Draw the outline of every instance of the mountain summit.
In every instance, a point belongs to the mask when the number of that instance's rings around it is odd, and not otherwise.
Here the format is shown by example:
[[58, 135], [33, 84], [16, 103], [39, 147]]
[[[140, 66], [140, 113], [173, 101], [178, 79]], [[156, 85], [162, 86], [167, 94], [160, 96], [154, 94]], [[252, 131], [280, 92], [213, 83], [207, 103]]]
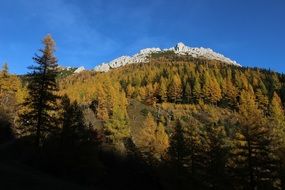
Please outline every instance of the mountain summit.
[[201, 48], [195, 47], [189, 47], [184, 44], [185, 43], [180, 42], [174, 47], [172, 47], [168, 49], [152, 48], [148, 48], [140, 50], [140, 52], [132, 56], [122, 56], [111, 61], [106, 63], [103, 63], [99, 65], [94, 68], [94, 71], [105, 72], [106, 72], [113, 68], [116, 68], [129, 64], [148, 62], [148, 60], [149, 56], [153, 53], [158, 53], [163, 52], [172, 51], [176, 54], [181, 55], [189, 55], [195, 58], [205, 58], [211, 60], [218, 60], [228, 64], [234, 64], [232, 65], [242, 66], [236, 62], [230, 59], [219, 53], [213, 51], [213, 49], [200, 47]]

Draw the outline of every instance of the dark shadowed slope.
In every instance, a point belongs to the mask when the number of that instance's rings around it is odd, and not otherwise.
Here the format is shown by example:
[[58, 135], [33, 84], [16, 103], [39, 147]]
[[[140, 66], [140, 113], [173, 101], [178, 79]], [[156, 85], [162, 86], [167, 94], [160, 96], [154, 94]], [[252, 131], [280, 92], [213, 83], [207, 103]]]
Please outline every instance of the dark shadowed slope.
[[33, 190], [37, 190], [39, 189], [44, 190], [48, 190], [52, 189], [57, 190], [66, 189], [71, 190], [76, 189], [81, 190], [86, 189], [74, 184], [69, 183], [71, 182], [66, 182], [52, 177], [48, 175], [26, 166], [19, 164], [15, 162], [5, 161], [0, 161], [0, 176], [1, 182], [0, 189], [7, 190], [26, 189]]

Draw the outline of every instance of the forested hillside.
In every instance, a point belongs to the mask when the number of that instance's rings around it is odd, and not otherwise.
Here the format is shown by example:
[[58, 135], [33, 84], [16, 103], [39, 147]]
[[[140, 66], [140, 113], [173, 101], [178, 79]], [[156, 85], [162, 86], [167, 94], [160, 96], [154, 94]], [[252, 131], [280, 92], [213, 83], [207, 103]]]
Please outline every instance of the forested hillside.
[[[33, 72], [27, 77], [19, 77], [8, 73], [8, 66], [4, 65], [0, 75], [0, 152], [2, 159], [13, 160], [66, 180], [72, 180], [86, 188], [121, 189], [260, 189], [284, 189], [285, 185], [285, 115], [284, 111], [285, 101], [285, 75], [258, 68], [247, 68], [226, 64], [219, 61], [176, 55], [170, 51], [152, 54], [148, 63], [132, 64], [103, 73], [92, 71], [86, 71], [76, 74], [62, 74], [53, 67], [46, 66], [51, 72], [44, 78], [36, 78]], [[44, 60], [48, 58], [56, 64], [53, 54], [53, 42], [49, 37], [44, 40], [45, 47], [42, 57], [34, 58], [41, 65], [35, 69], [41, 73]], [[34, 112], [46, 98], [46, 103], [41, 107], [43, 115], [40, 123], [34, 122], [38, 112]], [[38, 88], [45, 79], [48, 91]], [[38, 103], [37, 96], [46, 93]], [[39, 132], [35, 125], [43, 126]], [[34, 147], [35, 137], [37, 143]]]

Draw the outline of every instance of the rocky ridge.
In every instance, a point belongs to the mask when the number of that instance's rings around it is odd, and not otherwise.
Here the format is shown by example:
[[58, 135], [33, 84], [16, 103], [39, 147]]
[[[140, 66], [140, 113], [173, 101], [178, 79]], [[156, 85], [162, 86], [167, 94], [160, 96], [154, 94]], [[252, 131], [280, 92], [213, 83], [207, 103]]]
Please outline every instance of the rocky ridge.
[[152, 48], [147, 48], [142, 50], [138, 53], [132, 56], [122, 56], [111, 61], [106, 63], [103, 63], [97, 66], [92, 70], [100, 72], [106, 72], [110, 70], [111, 69], [121, 67], [128, 64], [143, 63], [148, 61], [149, 56], [153, 53], [157, 53], [169, 51], [173, 51], [175, 54], [182, 55], [189, 55], [195, 58], [205, 58], [211, 60], [218, 60], [228, 64], [236, 65], [237, 66], [242, 66], [236, 62], [230, 59], [219, 53], [213, 51], [213, 49], [200, 47], [201, 48], [193, 47], [189, 47], [180, 42], [174, 47], [168, 49]]

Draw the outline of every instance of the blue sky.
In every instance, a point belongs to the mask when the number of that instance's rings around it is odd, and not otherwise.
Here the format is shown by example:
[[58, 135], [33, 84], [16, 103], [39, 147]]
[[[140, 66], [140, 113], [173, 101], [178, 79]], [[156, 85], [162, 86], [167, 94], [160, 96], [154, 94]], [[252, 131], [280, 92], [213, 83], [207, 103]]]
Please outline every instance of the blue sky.
[[32, 58], [42, 46], [41, 40], [49, 32], [57, 43], [56, 55], [61, 65], [68, 66], [84, 66], [89, 69], [104, 61], [109, 61], [121, 55], [131, 55], [143, 48], [150, 47], [168, 48], [181, 41], [192, 47], [208, 47], [236, 61], [245, 66], [268, 68], [281, 72], [285, 72], [285, 0], [279, 0], [0, 0], [0, 63], [8, 62], [11, 73], [27, 73], [27, 66], [33, 64]]

